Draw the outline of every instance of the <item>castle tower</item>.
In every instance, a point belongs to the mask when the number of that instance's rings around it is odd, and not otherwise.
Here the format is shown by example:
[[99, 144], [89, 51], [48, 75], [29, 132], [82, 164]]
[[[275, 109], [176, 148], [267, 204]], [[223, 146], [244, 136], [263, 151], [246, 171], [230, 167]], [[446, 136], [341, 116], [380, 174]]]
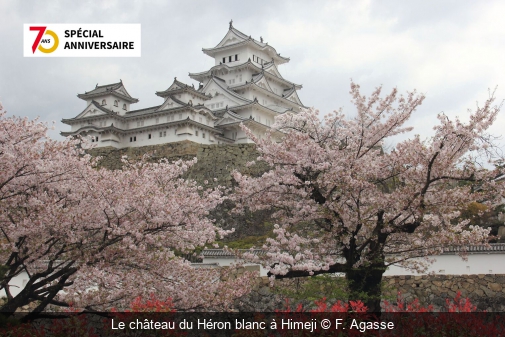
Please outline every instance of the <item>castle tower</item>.
[[260, 138], [273, 123], [275, 116], [290, 111], [296, 112], [304, 108], [296, 92], [303, 87], [283, 78], [278, 69], [278, 65], [289, 62], [289, 58], [282, 56], [262, 38], [258, 41], [237, 30], [230, 22], [228, 31], [222, 40], [213, 48], [204, 48], [203, 52], [214, 59], [215, 65], [206, 71], [188, 74], [191, 78], [199, 82], [198, 89], [193, 85], [184, 84], [175, 78], [172, 84], [165, 90], [155, 93], [164, 100], [161, 105], [137, 110], [130, 110], [130, 105], [139, 101], [130, 96], [122, 82], [98, 86], [94, 89], [77, 96], [86, 101], [86, 109], [75, 117], [61, 121], [71, 126], [71, 132], [61, 132], [62, 136], [80, 135], [90, 135], [98, 147], [111, 146], [118, 148], [161, 144], [186, 140], [206, 144], [227, 144], [251, 142], [240, 128], [240, 124], [244, 124]]
[[[277, 66], [289, 62], [289, 58], [281, 56], [277, 51], [260, 37], [259, 41], [237, 30], [230, 21], [229, 30], [220, 42], [214, 48], [204, 48], [203, 52], [215, 59], [215, 65], [207, 71], [188, 74], [191, 78], [201, 83], [201, 91], [213, 98], [205, 102], [205, 106], [213, 111], [223, 119], [218, 124], [226, 136], [238, 142], [248, 142], [247, 138], [238, 125], [246, 120], [252, 120], [257, 123], [248, 123], [248, 127], [261, 133], [274, 122], [274, 117], [287, 111], [298, 111], [304, 107], [296, 92], [303, 86], [291, 82], [283, 78], [279, 71]], [[223, 106], [228, 108], [223, 111]]]

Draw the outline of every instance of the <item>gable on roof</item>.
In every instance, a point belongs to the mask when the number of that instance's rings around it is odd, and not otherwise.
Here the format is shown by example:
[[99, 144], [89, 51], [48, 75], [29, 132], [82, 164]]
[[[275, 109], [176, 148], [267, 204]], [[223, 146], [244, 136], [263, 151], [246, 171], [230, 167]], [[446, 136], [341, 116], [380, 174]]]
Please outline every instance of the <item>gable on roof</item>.
[[215, 126], [222, 126], [228, 124], [237, 123], [242, 122], [248, 120], [244, 118], [232, 112], [233, 111], [226, 110], [223, 115], [221, 119], [216, 123], [215, 122]]
[[187, 105], [182, 102], [170, 96], [167, 96], [163, 104], [155, 111], [158, 111], [172, 109], [181, 107]]
[[120, 82], [101, 86], [96, 85], [95, 89], [92, 90], [83, 94], [78, 94], [77, 96], [82, 99], [86, 100], [92, 98], [98, 98], [107, 95], [111, 94], [129, 102], [134, 103], [138, 102], [138, 99], [134, 98], [129, 94], [121, 81]]
[[222, 80], [213, 76], [206, 84], [202, 90], [204, 92], [211, 95], [213, 97], [217, 95], [223, 95], [232, 102], [236, 105], [242, 104], [245, 102], [251, 102], [251, 101], [243, 97], [228, 89], [226, 83]]
[[274, 62], [270, 62], [266, 65], [265, 65], [264, 69], [271, 74], [281, 79], [283, 79], [283, 78]]
[[253, 81], [254, 83], [262, 88], [271, 92], [274, 93], [274, 92], [269, 83], [264, 75], [264, 73], [263, 73], [253, 76]]
[[285, 98], [302, 106], [303, 106], [299, 97], [296, 91], [293, 87], [293, 89], [288, 91], [287, 92], [284, 96], [284, 98]]
[[78, 119], [88, 117], [92, 117], [100, 115], [105, 115], [110, 114], [113, 112], [101, 106], [98, 102], [94, 101], [92, 101], [82, 112], [77, 115], [74, 119]]
[[229, 30], [222, 40], [213, 48], [217, 48], [225, 46], [231, 45], [245, 41], [246, 39], [237, 34], [232, 30]]

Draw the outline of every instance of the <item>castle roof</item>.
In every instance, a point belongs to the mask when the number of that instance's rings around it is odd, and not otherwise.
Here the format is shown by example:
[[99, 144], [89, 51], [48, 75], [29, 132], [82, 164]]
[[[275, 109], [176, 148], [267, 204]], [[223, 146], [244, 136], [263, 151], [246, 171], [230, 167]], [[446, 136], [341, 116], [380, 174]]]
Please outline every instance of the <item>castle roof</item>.
[[254, 39], [250, 36], [248, 36], [232, 26], [232, 20], [230, 23], [229, 30], [223, 38], [215, 47], [211, 48], [204, 48], [202, 49], [204, 53], [214, 58], [216, 54], [222, 51], [233, 49], [237, 47], [245, 46], [249, 46], [255, 49], [263, 51], [269, 55], [276, 63], [281, 64], [289, 62], [289, 58], [281, 56], [275, 49], [262, 41], [262, 37], [259, 41]]
[[156, 95], [162, 97], [166, 97], [170, 95], [178, 94], [183, 92], [187, 92], [199, 97], [205, 100], [212, 98], [208, 95], [207, 95], [200, 90], [195, 89], [193, 86], [190, 86], [181, 82], [176, 79], [178, 78], [174, 78], [174, 82], [166, 90], [162, 91], [158, 91], [157, 90]]
[[106, 95], [111, 94], [126, 101], [130, 103], [137, 103], [138, 99], [134, 98], [128, 93], [121, 80], [120, 82], [99, 86], [98, 83], [94, 89], [83, 94], [76, 95], [81, 99], [86, 100], [94, 98], [102, 97]]
[[275, 63], [271, 62], [265, 63], [263, 69], [255, 64], [250, 59], [245, 62], [235, 65], [222, 64], [213, 66], [212, 68], [206, 71], [195, 73], [189, 73], [189, 77], [197, 81], [202, 82], [206, 79], [211, 77], [216, 71], [222, 70], [231, 71], [237, 69], [243, 68], [247, 68], [251, 69], [257, 73], [264, 71], [265, 75], [268, 79], [277, 81], [285, 86], [290, 88], [294, 86], [298, 89], [302, 89], [302, 85], [291, 82], [283, 78], [280, 74], [276, 67]]
[[[264, 88], [258, 85], [257, 82], [262, 78], [256, 77], [256, 82], [254, 76], [252, 80], [244, 84], [240, 84], [229, 88], [235, 90], [244, 89], [253, 87], [257, 90], [262, 91], [269, 94], [274, 95], [283, 102], [288, 104], [292, 107], [302, 108], [306, 108], [301, 102], [301, 101], [296, 93], [296, 90], [291, 91], [291, 90], [288, 91], [289, 95], [287, 97], [286, 94], [280, 95], [272, 92], [271, 89]], [[289, 99], [293, 96], [294, 100]]]

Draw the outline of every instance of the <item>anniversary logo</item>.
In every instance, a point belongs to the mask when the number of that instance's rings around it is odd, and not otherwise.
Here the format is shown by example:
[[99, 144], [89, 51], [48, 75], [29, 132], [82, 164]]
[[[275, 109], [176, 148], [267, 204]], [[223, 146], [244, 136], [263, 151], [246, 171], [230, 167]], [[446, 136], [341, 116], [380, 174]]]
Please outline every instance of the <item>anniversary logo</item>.
[[23, 53], [25, 57], [141, 57], [141, 24], [24, 24], [24, 34]]

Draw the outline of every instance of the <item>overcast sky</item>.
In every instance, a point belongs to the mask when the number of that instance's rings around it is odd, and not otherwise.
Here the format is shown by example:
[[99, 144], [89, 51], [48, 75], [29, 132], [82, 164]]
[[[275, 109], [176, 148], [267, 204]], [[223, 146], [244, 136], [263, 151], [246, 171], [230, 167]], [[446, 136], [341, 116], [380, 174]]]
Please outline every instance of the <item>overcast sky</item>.
[[[299, 95], [305, 105], [317, 108], [324, 113], [343, 107], [348, 116], [354, 113], [348, 92], [351, 77], [368, 94], [381, 83], [387, 93], [395, 86], [402, 92], [415, 89], [427, 95], [425, 102], [409, 123], [424, 138], [430, 135], [438, 113], [465, 118], [468, 108], [474, 108], [477, 101], [483, 103], [488, 96], [488, 89], [497, 87], [496, 96], [500, 102], [505, 96], [505, 1], [443, 1], [439, 0], [407, 1], [293, 1], [208, 1], [30, 1], [0, 0], [0, 100], [11, 115], [39, 117], [46, 122], [56, 121], [56, 131], [51, 135], [57, 139], [59, 131], [70, 129], [59, 120], [76, 116], [85, 108], [85, 102], [77, 98], [76, 94], [93, 89], [97, 83], [106, 84], [122, 80], [130, 94], [140, 100], [132, 109], [161, 104], [162, 99], [153, 93], [167, 89], [175, 77], [188, 84], [194, 83], [187, 73], [208, 70], [214, 63], [201, 49], [215, 46], [227, 32], [230, 19], [240, 31], [257, 39], [261, 36], [280, 53], [291, 58], [290, 63], [279, 66], [284, 78], [303, 85]], [[142, 58], [24, 58], [22, 50], [23, 23], [140, 23], [142, 27]], [[502, 135], [505, 128], [505, 109], [491, 131], [496, 135]]]

